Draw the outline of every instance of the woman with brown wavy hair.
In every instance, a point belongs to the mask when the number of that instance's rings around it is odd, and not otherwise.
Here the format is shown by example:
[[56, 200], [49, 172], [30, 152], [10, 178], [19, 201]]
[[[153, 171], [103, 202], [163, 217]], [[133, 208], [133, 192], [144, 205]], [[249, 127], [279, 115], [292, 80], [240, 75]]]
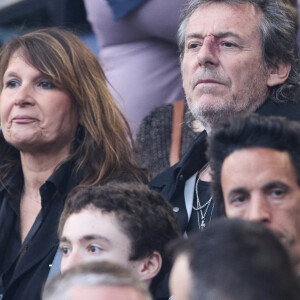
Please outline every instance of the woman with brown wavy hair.
[[142, 180], [144, 174], [135, 163], [133, 155], [131, 134], [126, 120], [114, 102], [107, 88], [105, 76], [96, 58], [86, 46], [73, 34], [63, 29], [50, 28], [35, 31], [16, 38], [2, 48], [0, 62], [0, 111], [2, 132], [0, 139], [0, 294], [4, 294], [4, 299], [39, 299], [41, 286], [46, 279], [57, 248], [57, 225], [66, 197], [72, 188], [78, 185], [104, 184], [112, 180]]

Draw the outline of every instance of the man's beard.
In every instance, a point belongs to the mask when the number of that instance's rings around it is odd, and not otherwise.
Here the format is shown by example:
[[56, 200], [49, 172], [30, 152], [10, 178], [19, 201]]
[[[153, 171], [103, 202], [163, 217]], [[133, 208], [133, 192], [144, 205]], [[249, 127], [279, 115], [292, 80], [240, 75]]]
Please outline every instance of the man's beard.
[[[191, 113], [196, 120], [200, 121], [207, 130], [214, 128], [220, 124], [230, 120], [230, 118], [243, 115], [247, 113], [253, 112], [261, 103], [257, 103], [256, 99], [251, 98], [245, 106], [237, 108], [235, 105], [220, 105], [200, 106], [196, 104], [198, 103], [188, 101], [188, 105]], [[228, 101], [233, 103], [235, 101], [230, 100]]]
[[[261, 74], [261, 76], [258, 76], [252, 80], [239, 94], [245, 99], [237, 99], [237, 96], [231, 95], [227, 95], [227, 99], [216, 96], [214, 103], [201, 105], [201, 101], [200, 103], [195, 99], [191, 102], [191, 98], [187, 98], [188, 105], [191, 113], [195, 119], [201, 122], [208, 132], [209, 131], [217, 126], [221, 123], [223, 123], [227, 121], [233, 117], [244, 115], [255, 111], [265, 100], [267, 96], [266, 83], [266, 79], [265, 74]], [[211, 91], [204, 89], [202, 95], [209, 94]]]

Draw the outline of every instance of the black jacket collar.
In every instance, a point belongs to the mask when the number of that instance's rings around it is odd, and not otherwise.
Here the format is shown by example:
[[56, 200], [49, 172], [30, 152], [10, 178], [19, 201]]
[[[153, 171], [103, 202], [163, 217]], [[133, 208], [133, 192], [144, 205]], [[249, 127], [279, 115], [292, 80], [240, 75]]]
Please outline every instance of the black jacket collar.
[[[204, 131], [196, 138], [179, 162], [154, 178], [150, 183], [150, 187], [156, 190], [160, 190], [167, 199], [171, 199], [172, 196], [180, 182], [184, 182], [204, 166], [207, 161], [205, 156], [206, 148], [206, 132]], [[291, 101], [286, 103], [277, 103], [268, 98], [256, 111], [256, 113], [267, 116], [280, 116], [285, 117], [291, 120], [300, 121], [300, 104]]]

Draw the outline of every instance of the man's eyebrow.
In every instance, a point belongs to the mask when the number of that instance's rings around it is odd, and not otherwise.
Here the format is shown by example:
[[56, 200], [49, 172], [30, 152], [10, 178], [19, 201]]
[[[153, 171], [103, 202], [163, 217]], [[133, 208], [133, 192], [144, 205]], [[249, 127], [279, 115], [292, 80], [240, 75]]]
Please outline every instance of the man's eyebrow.
[[[111, 244], [111, 241], [107, 238], [101, 235], [95, 234], [89, 234], [91, 235], [86, 235], [81, 237], [80, 240], [80, 242], [84, 242], [94, 240], [101, 240], [109, 244]], [[60, 243], [69, 242], [70, 242], [70, 238], [69, 240], [66, 236], [62, 236], [60, 239]]]
[[[235, 38], [239, 40], [243, 40], [242, 39], [239, 35], [235, 33], [230, 31], [225, 31], [227, 32], [220, 32], [215, 34], [211, 34], [217, 38], [220, 38], [231, 37]], [[197, 38], [195, 39], [202, 39], [209, 34], [204, 35], [199, 33], [195, 33], [191, 32], [186, 35], [186, 40]]]
[[91, 235], [86, 235], [80, 238], [80, 242], [84, 242], [94, 240], [101, 240], [107, 243], [111, 244], [111, 241], [107, 238], [101, 235], [95, 234], [89, 234]]
[[242, 40], [241, 36], [239, 34], [229, 31], [225, 31], [227, 32], [220, 32], [217, 34], [214, 35], [218, 38], [231, 37], [235, 38], [239, 40]]
[[290, 190], [290, 187], [286, 184], [280, 181], [273, 181], [268, 183], [263, 186], [263, 190], [266, 191], [276, 188], [282, 188], [286, 190], [286, 191]]
[[60, 243], [63, 243], [70, 242], [68, 238], [64, 236], [62, 236], [59, 240]]

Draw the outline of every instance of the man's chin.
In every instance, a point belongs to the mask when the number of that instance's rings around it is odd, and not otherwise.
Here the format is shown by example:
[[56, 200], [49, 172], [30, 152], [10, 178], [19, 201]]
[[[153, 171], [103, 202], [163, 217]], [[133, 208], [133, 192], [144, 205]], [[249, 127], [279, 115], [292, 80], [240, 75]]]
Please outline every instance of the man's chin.
[[188, 103], [189, 107], [191, 105], [201, 107], [205, 107], [209, 108], [218, 106], [222, 106], [226, 105], [227, 102], [228, 104], [227, 97], [223, 94], [224, 95], [217, 93], [206, 93], [194, 92], [193, 97], [188, 99]]
[[198, 105], [193, 105], [189, 106], [191, 112], [194, 118], [202, 123], [206, 129], [210, 128], [210, 129], [215, 127], [221, 123], [222, 123], [228, 120], [233, 116], [235, 116], [239, 114], [240, 113], [236, 112], [234, 108], [224, 105], [219, 105], [219, 106], [208, 104], [210, 105], [203, 105], [199, 103]]

